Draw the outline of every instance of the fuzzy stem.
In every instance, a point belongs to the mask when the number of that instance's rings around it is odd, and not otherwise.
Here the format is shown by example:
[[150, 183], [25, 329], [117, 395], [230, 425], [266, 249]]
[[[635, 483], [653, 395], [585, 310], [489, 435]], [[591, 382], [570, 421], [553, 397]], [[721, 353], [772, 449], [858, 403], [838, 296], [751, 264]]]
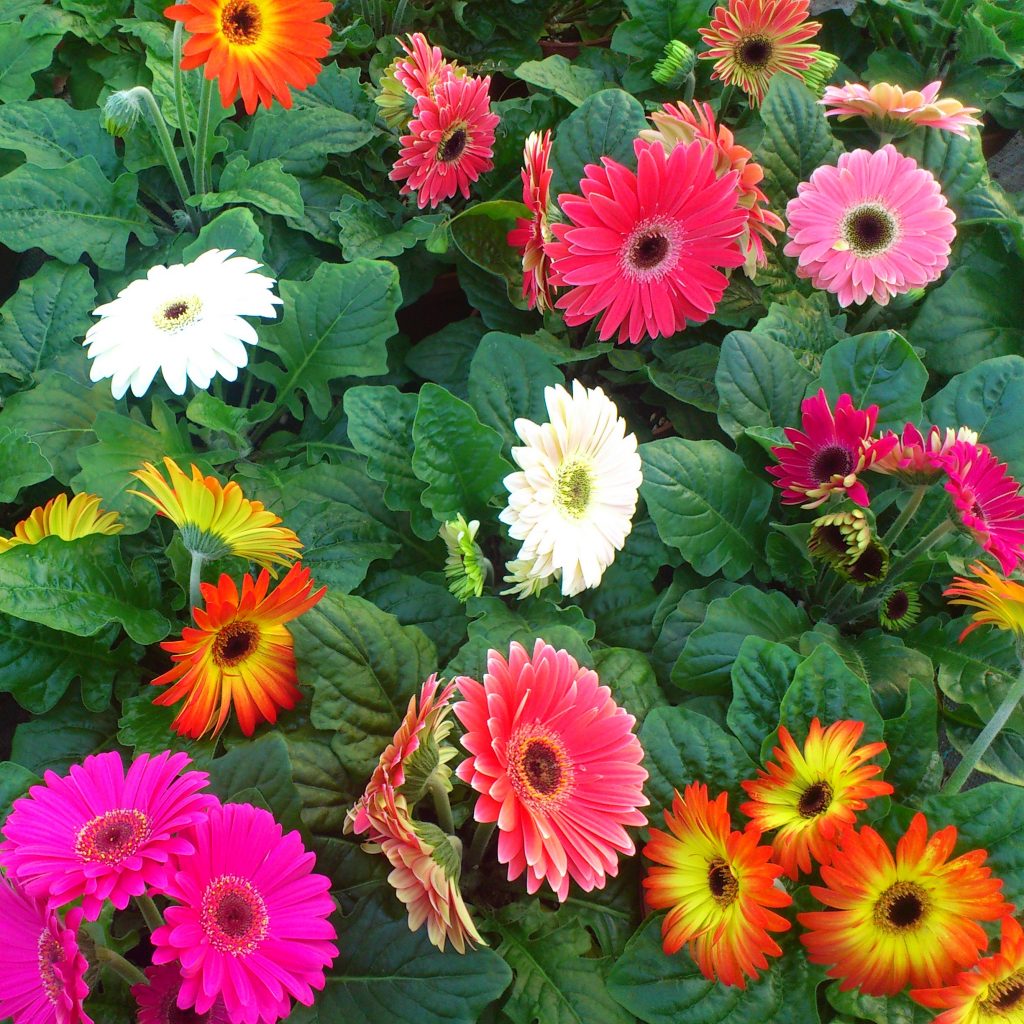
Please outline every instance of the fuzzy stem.
[[893, 564], [889, 573], [890, 578], [896, 577], [903, 569], [912, 564], [915, 559], [928, 550], [941, 539], [956, 529], [952, 521], [946, 519], [936, 527], [914, 547]]
[[143, 894], [134, 897], [134, 901], [151, 933], [165, 924], [163, 917], [152, 898]]
[[683, 84], [683, 99], [686, 104], [691, 104], [695, 88], [695, 75], [692, 70], [687, 76]]
[[203, 196], [209, 189], [211, 183], [208, 175], [210, 123], [211, 119], [211, 103], [214, 81], [204, 77], [201, 89], [197, 128], [195, 173], [196, 179], [196, 193]]
[[95, 948], [95, 957], [100, 964], [108, 967], [120, 976], [131, 985], [142, 984], [148, 984], [148, 980], [142, 971], [115, 951], [98, 944]]
[[916, 513], [928, 488], [927, 484], [914, 486], [907, 504], [898, 516], [882, 540], [890, 549], [896, 540]]
[[431, 777], [428, 783], [428, 788], [433, 800], [438, 819], [439, 826], [447, 835], [455, 835], [455, 827], [447, 791], [443, 783], [436, 775]]
[[199, 608], [202, 602], [200, 586], [201, 580], [202, 568], [206, 558], [201, 554], [194, 552], [190, 552], [191, 556], [191, 562], [189, 584], [189, 596], [190, 604], [194, 618], [195, 609]]
[[150, 90], [143, 86], [137, 86], [131, 92], [143, 99], [156, 138], [163, 155], [164, 161], [178, 191], [184, 208], [188, 213], [194, 228], [198, 229], [199, 221], [197, 212], [188, 206], [189, 190], [164, 118], [155, 98]]
[[471, 845], [464, 863], [469, 868], [476, 868], [482, 859], [496, 826], [496, 822], [479, 822], [476, 826]]
[[196, 182], [195, 146], [187, 123], [184, 100], [183, 77], [181, 66], [184, 24], [180, 21], [176, 21], [173, 32], [173, 39], [172, 68], [175, 99], [175, 107], [186, 155], [190, 168], [194, 187]]

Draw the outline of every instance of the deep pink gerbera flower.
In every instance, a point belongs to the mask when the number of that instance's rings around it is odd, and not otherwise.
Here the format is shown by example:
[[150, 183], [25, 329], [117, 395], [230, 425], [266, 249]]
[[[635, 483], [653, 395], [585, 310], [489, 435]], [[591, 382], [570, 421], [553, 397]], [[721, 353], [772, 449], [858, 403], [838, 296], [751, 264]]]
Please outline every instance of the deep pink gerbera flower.
[[154, 965], [180, 961], [183, 981], [176, 1001], [179, 1008], [206, 1014], [220, 997], [233, 1024], [272, 1024], [291, 1012], [291, 996], [305, 1005], [313, 1004], [313, 989], [323, 989], [326, 969], [338, 954], [335, 931], [328, 918], [335, 908], [326, 877], [312, 872], [316, 857], [305, 850], [297, 832], [285, 833], [268, 811], [245, 804], [216, 805], [191, 833], [197, 849], [194, 856], [181, 858], [163, 893], [178, 903], [166, 909], [167, 924], [152, 933]]
[[790, 240], [783, 249], [786, 255], [798, 257], [797, 276], [811, 279], [815, 287], [837, 294], [841, 306], [864, 302], [870, 297], [883, 306], [893, 297], [936, 280], [948, 264], [951, 243], [956, 233], [953, 225], [955, 217], [932, 174], [918, 166], [913, 159], [900, 155], [891, 144], [873, 153], [863, 149], [841, 154], [837, 166], [821, 166], [812, 173], [809, 181], [798, 184], [798, 195], [786, 205]]
[[422, 33], [414, 33], [407, 36], [406, 40], [396, 39], [408, 55], [408, 59], [399, 58], [395, 62], [394, 76], [412, 97], [431, 96], [438, 85], [456, 67], [444, 59], [441, 49], [431, 45]]
[[713, 313], [729, 281], [717, 267], [739, 267], [745, 260], [738, 241], [747, 223], [748, 210], [741, 206], [737, 172], [716, 175], [716, 150], [701, 140], [675, 146], [667, 155], [661, 142], [634, 141], [638, 164], [637, 174], [606, 156], [600, 166], [588, 164], [580, 186], [583, 196], [561, 194], [558, 202], [571, 223], [551, 226], [557, 240], [548, 244], [553, 284], [571, 289], [556, 302], [571, 327], [599, 317], [599, 338], [638, 343], [646, 337], [669, 336], [685, 328], [687, 319], [701, 324]]
[[783, 489], [782, 501], [786, 504], [801, 504], [805, 508], [815, 508], [827, 501], [832, 494], [845, 494], [858, 505], [867, 506], [869, 501], [866, 489], [857, 475], [888, 453], [897, 442], [894, 434], [880, 440], [872, 438], [879, 408], [875, 404], [864, 410], [855, 409], [850, 394], [840, 394], [833, 411], [822, 388], [816, 395], [802, 401], [802, 430], [787, 427], [784, 433], [793, 446], [772, 447], [771, 453], [781, 464], [766, 468], [776, 478], [775, 485]]
[[0, 941], [2, 968], [0, 972], [0, 1019], [12, 1018], [13, 1024], [93, 1024], [81, 1006], [89, 990], [84, 978], [88, 965], [78, 946], [77, 929], [83, 915], [79, 909], [69, 911], [64, 925], [55, 912], [47, 909], [45, 900], [31, 897], [16, 883], [0, 876]]
[[948, 477], [945, 488], [949, 493], [960, 520], [983, 548], [998, 560], [1005, 576], [1011, 574], [1024, 556], [1024, 499], [1020, 494], [1018, 482], [1008, 473], [1006, 464], [999, 461], [986, 446], [958, 440], [949, 450], [943, 459], [943, 465]]
[[536, 308], [541, 312], [551, 309], [552, 299], [549, 279], [550, 259], [545, 250], [545, 245], [552, 237], [548, 213], [552, 172], [548, 165], [551, 147], [551, 131], [547, 130], [542, 134], [534, 132], [529, 135], [524, 146], [524, 167], [521, 173], [523, 184], [523, 202], [530, 209], [531, 218], [517, 218], [515, 228], [507, 234], [507, 243], [520, 251], [523, 270], [523, 294], [530, 308]]
[[402, 137], [399, 156], [389, 176], [392, 181], [406, 180], [399, 194], [416, 192], [418, 207], [435, 206], [459, 192], [468, 199], [470, 184], [493, 167], [494, 129], [500, 119], [490, 111], [489, 78], [447, 76], [437, 85], [433, 94], [418, 96], [408, 135]]
[[125, 772], [120, 753], [112, 752], [87, 757], [82, 765], [73, 765], [67, 777], [46, 771], [43, 784], [31, 787], [29, 795], [16, 801], [3, 829], [7, 840], [0, 848], [0, 860], [32, 896], [48, 897], [51, 908], [81, 898], [85, 919], [96, 920], [108, 898], [118, 910], [126, 907], [130, 897], [143, 894], [147, 887], [161, 889], [169, 877], [169, 861], [173, 856], [192, 854], [193, 846], [180, 832], [204, 819], [206, 811], [217, 799], [201, 792], [208, 780], [207, 772], [181, 771], [191, 762], [186, 754], [166, 751], [156, 756], [140, 755]]
[[873, 471], [897, 476], [911, 484], [924, 484], [935, 480], [943, 471], [943, 459], [958, 441], [978, 442], [978, 434], [968, 427], [952, 428], [930, 427], [926, 437], [912, 424], [907, 423], [900, 435], [891, 434], [897, 440], [890, 452], [870, 466]]
[[180, 967], [176, 962], [147, 967], [144, 972], [149, 984], [138, 984], [132, 987], [131, 991], [139, 1006], [137, 1024], [232, 1024], [222, 1001], [218, 998], [208, 1012], [198, 1014], [191, 1010], [183, 1011], [177, 1007], [177, 996], [183, 982]]
[[461, 742], [471, 755], [458, 766], [457, 775], [479, 793], [473, 817], [480, 822], [498, 822], [498, 859], [508, 866], [509, 881], [526, 872], [528, 892], [533, 893], [546, 881], [563, 902], [572, 879], [586, 891], [603, 888], [609, 875], [617, 874], [617, 855], [634, 853], [634, 843], [623, 826], [647, 823], [639, 808], [649, 803], [641, 790], [648, 774], [641, 765], [643, 751], [633, 731], [635, 718], [617, 705], [594, 671], [580, 667], [569, 654], [537, 640], [532, 658], [520, 644], [512, 643], [508, 661], [491, 649], [483, 684], [465, 676], [455, 680], [464, 699], [453, 708], [466, 730]]

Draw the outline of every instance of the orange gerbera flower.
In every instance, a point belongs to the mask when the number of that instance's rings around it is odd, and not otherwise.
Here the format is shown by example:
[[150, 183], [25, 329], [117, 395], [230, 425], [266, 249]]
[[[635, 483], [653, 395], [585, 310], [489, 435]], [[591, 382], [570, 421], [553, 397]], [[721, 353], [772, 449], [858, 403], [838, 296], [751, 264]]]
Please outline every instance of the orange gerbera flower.
[[839, 857], [820, 870], [827, 887], [811, 886], [811, 893], [832, 910], [799, 914], [797, 919], [810, 930], [801, 937], [812, 963], [831, 965], [827, 975], [841, 979], [841, 990], [859, 986], [866, 995], [893, 995], [906, 986], [933, 987], [949, 984], [959, 970], [974, 964], [989, 941], [978, 920], [997, 920], [1013, 909], [1000, 897], [1002, 884], [983, 863], [988, 854], [978, 849], [950, 860], [958, 836], [955, 827], [949, 825], [928, 839], [926, 818], [919, 812], [897, 845], [895, 858], [877, 832], [866, 826], [845, 836]]
[[18, 545], [37, 543], [46, 537], [55, 536], [67, 541], [74, 540], [93, 534], [113, 535], [122, 530], [123, 526], [116, 512], [105, 512], [99, 508], [101, 497], [81, 492], [68, 500], [67, 494], [60, 494], [42, 506], [35, 508], [28, 517], [17, 524], [12, 538], [0, 538], [0, 554]]
[[327, 588], [311, 593], [310, 571], [295, 564], [272, 593], [268, 594], [269, 574], [264, 569], [255, 582], [249, 574], [243, 577], [241, 595], [230, 577], [222, 575], [218, 584], [200, 584], [205, 607], [194, 609], [196, 627], [185, 627], [181, 640], [164, 642], [160, 645], [172, 655], [173, 668], [153, 681], [152, 686], [174, 685], [154, 700], [154, 704], [170, 706], [185, 696], [186, 700], [171, 726], [177, 733], [198, 739], [209, 733], [215, 735], [224, 727], [232, 703], [244, 735], [251, 735], [259, 721], [276, 722], [278, 709], [291, 710], [302, 696], [298, 688], [292, 636], [284, 625], [318, 603]]
[[812, 858], [820, 864], [829, 864], [839, 839], [855, 824], [855, 812], [866, 808], [865, 799], [892, 793], [894, 787], [883, 781], [870, 781], [883, 770], [866, 762], [885, 749], [885, 742], [876, 742], [855, 749], [865, 726], [863, 722], [843, 720], [822, 729], [818, 719], [814, 717], [802, 752], [796, 745], [789, 731], [783, 726], [779, 728], [780, 745], [772, 751], [779, 764], [769, 761], [756, 780], [743, 781], [742, 785], [752, 799], [741, 807], [741, 811], [753, 819], [749, 827], [762, 831], [777, 830], [772, 843], [776, 861], [791, 879], [796, 880], [800, 871], [810, 872]]
[[952, 584], [944, 592], [944, 596], [956, 598], [949, 603], [979, 609], [972, 616], [972, 621], [959, 636], [961, 643], [969, 633], [983, 625], [991, 625], [1013, 632], [1019, 638], [1024, 638], [1024, 585], [1002, 578], [984, 563], [978, 562], [969, 568], [979, 579], [973, 580], [962, 577], [955, 577]]
[[320, 59], [329, 54], [331, 27], [322, 20], [332, 11], [333, 4], [324, 0], [186, 0], [165, 9], [165, 16], [182, 22], [191, 36], [184, 44], [181, 68], [186, 71], [204, 65], [206, 79], [217, 78], [223, 107], [231, 107], [240, 92], [248, 115], [254, 113], [259, 102], [269, 109], [274, 97], [285, 109], [293, 106], [289, 86], [303, 90], [315, 81], [321, 69]]
[[662, 926], [664, 952], [674, 954], [685, 943], [705, 978], [744, 988], [747, 976], [756, 979], [758, 970], [767, 968], [766, 954], [777, 956], [782, 952], [768, 932], [788, 929], [790, 922], [766, 908], [790, 905], [792, 897], [774, 884], [782, 869], [770, 862], [771, 848], [758, 845], [758, 830], [732, 831], [725, 792], [710, 803], [704, 783], [691, 783], [682, 798], [676, 790], [671, 811], [663, 812], [671, 834], [652, 828], [651, 839], [642, 852], [655, 863], [643, 881], [648, 905], [655, 909], [670, 908]]

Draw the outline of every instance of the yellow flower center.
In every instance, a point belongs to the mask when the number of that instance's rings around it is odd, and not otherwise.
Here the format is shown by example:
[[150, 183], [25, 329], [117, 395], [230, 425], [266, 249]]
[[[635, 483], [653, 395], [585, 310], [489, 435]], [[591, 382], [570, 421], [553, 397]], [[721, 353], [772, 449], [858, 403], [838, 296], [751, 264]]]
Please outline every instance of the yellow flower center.
[[230, 43], [241, 46], [252, 46], [259, 40], [262, 30], [262, 16], [258, 6], [250, 0], [232, 0], [225, 7], [221, 16], [221, 29]]
[[798, 809], [801, 816], [808, 819], [816, 817], [826, 812], [830, 807], [833, 797], [833, 789], [827, 781], [821, 780], [808, 787], [802, 794], [798, 803]]
[[748, 69], [758, 69], [766, 67], [772, 60], [774, 53], [774, 46], [771, 38], [764, 35], [753, 35], [742, 38], [737, 44], [734, 50], [734, 57], [741, 66]]
[[82, 826], [75, 837], [75, 853], [83, 861], [99, 862], [110, 865], [116, 864], [135, 853], [150, 835], [151, 822], [148, 816], [137, 808], [110, 810], [96, 817]]
[[716, 858], [709, 863], [707, 879], [709, 890], [716, 903], [723, 907], [727, 907], [738, 898], [739, 884], [725, 860], [721, 858]]
[[980, 1009], [986, 1013], [1001, 1018], [1010, 1019], [1014, 1013], [1019, 1011], [1024, 1003], [1024, 971], [1017, 971], [1005, 979], [989, 986], [986, 997], [980, 1004]]
[[922, 925], [929, 907], [928, 895], [924, 888], [917, 883], [901, 881], [894, 884], [884, 891], [875, 903], [873, 918], [876, 925], [887, 932], [908, 932], [916, 930]]
[[153, 321], [156, 327], [169, 333], [177, 331], [194, 323], [201, 311], [202, 305], [198, 295], [178, 297], [162, 305], [153, 316]]
[[436, 159], [441, 162], [449, 163], [457, 160], [462, 154], [466, 147], [468, 138], [465, 124], [460, 123], [450, 127], [442, 138], [437, 150]]
[[512, 736], [507, 747], [507, 758], [509, 779], [514, 790], [527, 804], [548, 808], [559, 804], [567, 797], [572, 785], [574, 773], [571, 761], [561, 741], [556, 735], [527, 727]]
[[593, 478], [589, 465], [581, 460], [573, 460], [560, 467], [556, 480], [555, 495], [555, 503], [564, 512], [573, 518], [581, 518], [586, 512], [591, 498]]
[[219, 630], [213, 644], [213, 661], [221, 667], [231, 667], [248, 658], [259, 644], [260, 630], [254, 623], [246, 621], [237, 621], [228, 624]]

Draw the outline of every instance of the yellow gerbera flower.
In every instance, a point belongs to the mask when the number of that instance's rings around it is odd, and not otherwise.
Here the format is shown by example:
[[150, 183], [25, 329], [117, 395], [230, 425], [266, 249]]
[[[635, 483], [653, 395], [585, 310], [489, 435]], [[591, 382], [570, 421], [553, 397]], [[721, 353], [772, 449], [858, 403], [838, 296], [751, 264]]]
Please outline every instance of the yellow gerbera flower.
[[961, 642], [973, 630], [982, 625], [991, 625], [1013, 632], [1019, 640], [1024, 639], [1024, 586], [1002, 578], [985, 564], [979, 562], [972, 565], [969, 570], [980, 579], [973, 580], [962, 577], [955, 577], [952, 585], [944, 591], [944, 596], [955, 598], [949, 603], [980, 609], [972, 615], [972, 622], [964, 629], [959, 638]]
[[112, 535], [122, 530], [123, 526], [116, 512], [104, 512], [99, 507], [101, 499], [94, 495], [83, 493], [74, 496], [69, 500], [66, 494], [59, 495], [42, 506], [35, 508], [27, 518], [16, 525], [12, 538], [0, 538], [0, 554], [18, 545], [35, 544], [49, 536], [55, 536], [68, 541], [94, 534]]

